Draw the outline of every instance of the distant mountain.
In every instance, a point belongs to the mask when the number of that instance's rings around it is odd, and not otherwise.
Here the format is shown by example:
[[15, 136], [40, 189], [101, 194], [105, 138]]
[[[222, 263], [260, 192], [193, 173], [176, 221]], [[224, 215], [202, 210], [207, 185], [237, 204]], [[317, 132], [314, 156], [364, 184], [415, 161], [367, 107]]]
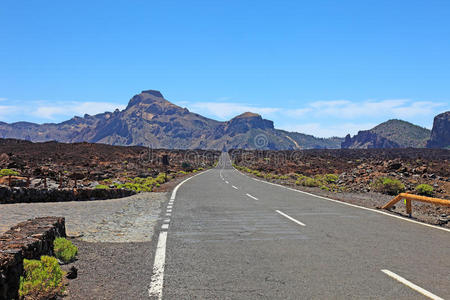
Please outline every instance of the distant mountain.
[[426, 146], [427, 141], [430, 137], [431, 132], [427, 129], [402, 120], [390, 120], [385, 122], [384, 122], [369, 130], [359, 131], [357, 135], [351, 137], [347, 135], [341, 145], [342, 148], [362, 149], [373, 148], [404, 148], [409, 147], [418, 148], [422, 148]]
[[76, 117], [64, 122], [56, 124], [38, 124], [23, 122], [9, 124], [0, 122], [0, 138], [14, 138], [40, 142], [52, 140], [63, 142], [85, 142], [102, 143], [116, 145], [140, 145], [160, 148], [179, 149], [230, 149], [234, 148], [253, 149], [298, 149], [321, 148], [339, 148], [343, 138], [333, 138], [325, 139], [303, 134], [275, 129], [272, 121], [263, 119], [260, 115], [248, 112], [240, 115], [226, 122], [221, 122], [207, 118], [167, 101], [159, 91], [147, 90], [133, 97], [129, 102], [127, 107], [123, 111], [106, 112], [92, 116]]
[[446, 148], [450, 149], [450, 111], [448, 111], [438, 115], [434, 118], [433, 127], [431, 133], [431, 137], [427, 144], [427, 148]]

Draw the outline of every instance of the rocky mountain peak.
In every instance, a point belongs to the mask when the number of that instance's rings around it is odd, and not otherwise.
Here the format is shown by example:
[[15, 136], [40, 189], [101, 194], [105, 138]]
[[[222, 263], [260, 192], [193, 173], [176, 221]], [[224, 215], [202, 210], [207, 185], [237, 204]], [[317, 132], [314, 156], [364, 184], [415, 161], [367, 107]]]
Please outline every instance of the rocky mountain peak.
[[433, 126], [430, 139], [427, 144], [427, 148], [450, 148], [450, 111], [448, 111], [437, 115], [434, 119]]
[[235, 117], [234, 118], [234, 119], [241, 118], [260, 118], [262, 119], [261, 115], [260, 115], [256, 113], [248, 112], [244, 112], [246, 113], [243, 113]]
[[251, 129], [274, 129], [273, 121], [268, 120], [264, 119], [259, 114], [248, 112], [242, 114], [235, 117], [227, 122], [226, 128], [226, 132], [242, 133], [247, 131]]
[[161, 92], [156, 90], [144, 90], [140, 93], [144, 94], [148, 94], [156, 97], [163, 98], [164, 98]]

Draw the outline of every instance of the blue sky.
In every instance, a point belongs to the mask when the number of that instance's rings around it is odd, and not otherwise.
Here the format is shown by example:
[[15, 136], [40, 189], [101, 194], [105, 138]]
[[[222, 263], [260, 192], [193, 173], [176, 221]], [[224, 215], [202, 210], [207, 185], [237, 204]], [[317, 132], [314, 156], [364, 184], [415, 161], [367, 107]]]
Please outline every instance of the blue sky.
[[322, 136], [344, 135], [369, 128], [388, 119], [397, 117], [431, 129], [434, 115], [450, 109], [450, 0], [396, 1], [184, 1], [31, 1], [3, 0], [0, 4], [0, 121], [12, 122], [22, 120], [37, 122], [59, 122], [75, 115], [92, 114], [124, 107], [133, 95], [145, 89], [159, 89], [168, 100], [215, 119], [226, 120], [247, 110], [258, 112], [275, 122], [275, 127]]

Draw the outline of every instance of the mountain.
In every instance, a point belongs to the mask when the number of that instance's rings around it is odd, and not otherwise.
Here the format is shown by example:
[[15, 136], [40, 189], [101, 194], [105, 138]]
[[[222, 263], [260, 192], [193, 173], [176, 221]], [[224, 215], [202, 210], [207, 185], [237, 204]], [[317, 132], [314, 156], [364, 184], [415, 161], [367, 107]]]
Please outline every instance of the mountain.
[[431, 133], [431, 137], [427, 144], [427, 148], [450, 148], [450, 111], [448, 111], [438, 115], [434, 118], [433, 127]]
[[183, 149], [230, 149], [234, 148], [253, 149], [281, 149], [339, 148], [343, 138], [322, 139], [309, 135], [275, 129], [272, 121], [264, 119], [258, 114], [248, 112], [240, 115], [226, 122], [221, 122], [207, 118], [167, 101], [159, 91], [147, 90], [131, 98], [126, 108], [122, 111], [106, 112], [92, 116], [76, 117], [61, 123], [37, 124], [25, 122], [20, 122], [9, 124], [0, 122], [0, 138], [15, 138], [38, 142], [54, 140], [61, 142], [83, 142], [102, 143], [114, 145], [137, 145], [150, 146], [156, 148]]
[[351, 137], [347, 135], [341, 145], [341, 148], [363, 149], [372, 148], [404, 148], [408, 147], [419, 148], [425, 147], [431, 133], [429, 130], [405, 121], [395, 119], [384, 122], [369, 130], [359, 131], [357, 135]]

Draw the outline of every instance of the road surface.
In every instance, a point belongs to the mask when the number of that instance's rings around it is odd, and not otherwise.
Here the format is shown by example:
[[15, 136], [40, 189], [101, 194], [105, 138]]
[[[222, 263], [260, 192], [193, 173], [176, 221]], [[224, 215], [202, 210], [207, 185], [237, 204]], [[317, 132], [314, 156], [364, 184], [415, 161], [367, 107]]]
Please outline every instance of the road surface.
[[227, 154], [223, 154], [216, 168], [193, 177], [178, 187], [167, 205], [160, 231], [149, 292], [151, 298], [176, 299], [428, 299], [450, 299], [450, 231], [412, 222], [400, 218], [302, 193], [251, 178], [233, 169]]

